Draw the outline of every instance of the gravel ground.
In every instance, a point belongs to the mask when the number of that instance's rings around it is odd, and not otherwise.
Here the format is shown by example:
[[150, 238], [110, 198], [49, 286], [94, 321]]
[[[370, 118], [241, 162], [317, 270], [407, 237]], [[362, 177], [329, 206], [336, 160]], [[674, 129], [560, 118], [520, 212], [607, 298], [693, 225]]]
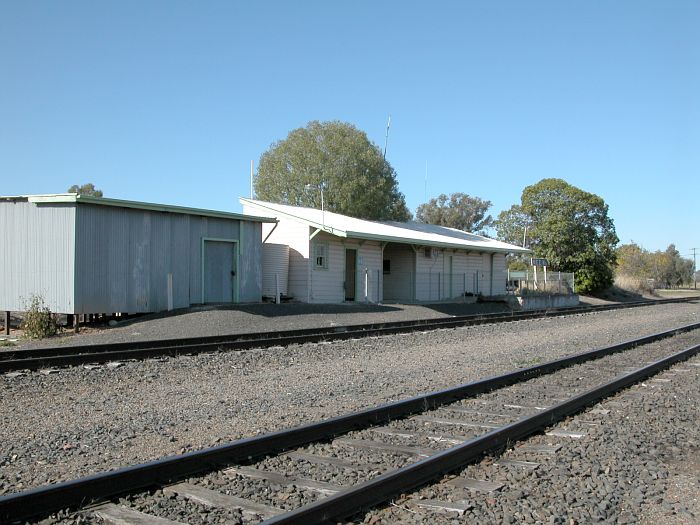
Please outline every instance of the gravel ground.
[[[700, 360], [697, 356], [690, 361], [678, 364], [655, 378], [634, 386], [551, 429], [585, 430], [586, 434], [581, 440], [539, 434], [507, 450], [499, 457], [490, 457], [457, 473], [445, 477], [442, 481], [396, 499], [392, 505], [366, 513], [355, 523], [387, 524], [524, 523], [576, 524], [593, 522], [691, 525], [700, 522], [700, 472], [698, 458], [700, 451], [700, 429], [697, 424], [700, 417]], [[483, 493], [453, 488], [448, 484], [457, 477], [492, 481], [505, 484], [499, 490]], [[465, 513], [433, 511], [419, 507], [419, 501], [429, 499], [465, 503], [468, 508]], [[539, 467], [532, 469], [497, 464], [502, 459], [537, 462]], [[527, 447], [546, 444], [562, 446], [555, 454], [537, 454]], [[600, 408], [610, 413], [599, 413]]]
[[0, 493], [7, 493], [181, 452], [318, 419], [474, 379], [637, 336], [700, 321], [699, 304], [676, 304], [546, 319], [323, 344], [296, 345], [286, 348], [179, 357], [175, 359], [127, 363], [118, 367], [106, 366], [90, 370], [78, 366], [47, 375], [37, 372], [18, 377], [1, 376], [0, 440], [3, 444], [0, 459]]
[[297, 329], [437, 318], [455, 315], [465, 315], [511, 311], [504, 302], [467, 304], [457, 303], [445, 303], [425, 305], [392, 305], [334, 304], [313, 305], [293, 303], [276, 305], [270, 303], [229, 306], [218, 306], [208, 305], [175, 312], [147, 315], [122, 321], [113, 327], [102, 324], [85, 325], [79, 334], [67, 329], [58, 336], [39, 341], [23, 339], [20, 331], [13, 331], [11, 339], [14, 346], [0, 349], [36, 348], [61, 345], [65, 346], [175, 338], [210, 336], [257, 332], [265, 332]]

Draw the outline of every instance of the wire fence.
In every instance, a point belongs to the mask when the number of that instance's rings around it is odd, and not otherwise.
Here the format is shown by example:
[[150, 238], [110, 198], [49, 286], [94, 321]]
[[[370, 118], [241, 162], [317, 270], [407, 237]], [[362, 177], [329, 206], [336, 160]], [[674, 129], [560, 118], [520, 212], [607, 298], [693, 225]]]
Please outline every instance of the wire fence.
[[537, 270], [508, 271], [507, 284], [506, 286], [507, 292], [516, 295], [521, 295], [533, 292], [565, 294], [572, 294], [575, 290], [575, 273], [548, 271], [544, 268]]
[[[505, 295], [505, 274], [500, 275], [498, 282], [491, 283], [488, 274], [476, 271], [463, 273], [447, 272], [410, 272], [392, 271], [388, 273], [381, 271], [370, 271], [360, 270], [351, 278], [346, 280], [346, 295], [350, 296], [354, 288], [354, 296], [356, 301], [377, 301], [379, 296], [384, 301], [406, 302], [407, 303], [466, 299], [472, 296], [483, 295]], [[347, 295], [349, 289], [351, 293]]]

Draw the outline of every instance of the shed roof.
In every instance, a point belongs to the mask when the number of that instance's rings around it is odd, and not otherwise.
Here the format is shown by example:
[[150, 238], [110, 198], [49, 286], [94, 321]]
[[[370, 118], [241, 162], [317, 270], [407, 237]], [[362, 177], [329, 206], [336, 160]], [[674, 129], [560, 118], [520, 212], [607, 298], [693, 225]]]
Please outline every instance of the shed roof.
[[0, 201], [24, 201], [38, 204], [63, 203], [90, 204], [143, 210], [211, 217], [218, 218], [242, 220], [257, 222], [277, 222], [274, 218], [262, 216], [241, 214], [221, 211], [143, 202], [82, 195], [74, 193], [67, 193], [63, 194], [50, 194], [15, 196], [0, 196]]
[[241, 204], [251, 207], [263, 214], [293, 219], [336, 236], [341, 237], [447, 248], [472, 250], [484, 252], [515, 253], [531, 253], [531, 250], [464, 231], [446, 227], [415, 222], [371, 221], [351, 217], [327, 211], [323, 212], [317, 209], [285, 205], [250, 199], [240, 198]]

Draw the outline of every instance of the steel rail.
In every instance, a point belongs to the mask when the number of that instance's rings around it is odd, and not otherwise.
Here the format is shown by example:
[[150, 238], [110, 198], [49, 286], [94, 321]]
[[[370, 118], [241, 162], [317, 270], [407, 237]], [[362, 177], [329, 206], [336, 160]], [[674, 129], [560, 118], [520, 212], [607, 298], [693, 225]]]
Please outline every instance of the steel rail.
[[350, 325], [322, 328], [314, 328], [275, 332], [262, 332], [188, 338], [121, 343], [107, 343], [92, 345], [81, 345], [19, 350], [8, 350], [0, 352], [0, 373], [18, 370], [33, 370], [41, 368], [105, 362], [119, 360], [140, 359], [227, 350], [237, 350], [313, 342], [386, 335], [429, 329], [447, 328], [542, 318], [662, 304], [694, 301], [698, 298], [678, 298], [655, 301], [645, 301], [607, 305], [581, 306], [557, 309], [472, 315], [380, 323]]
[[478, 380], [447, 389], [441, 390], [345, 415], [260, 436], [242, 439], [222, 445], [89, 476], [0, 497], [0, 521], [14, 521], [48, 514], [58, 510], [84, 505], [89, 502], [169, 483], [197, 474], [214, 470], [226, 464], [240, 463], [345, 433], [387, 423], [389, 421], [436, 408], [442, 405], [556, 371], [560, 369], [689, 331], [700, 329], [700, 322], [684, 326], [601, 348], [575, 354], [541, 364]]
[[487, 453], [499, 450], [595, 403], [618, 391], [662, 370], [675, 363], [687, 359], [700, 352], [699, 344], [618, 377], [534, 415], [528, 416], [405, 467], [395, 470], [316, 502], [264, 521], [261, 525], [309, 525], [333, 522], [354, 515], [367, 508], [382, 503], [403, 492], [408, 491], [477, 460]]

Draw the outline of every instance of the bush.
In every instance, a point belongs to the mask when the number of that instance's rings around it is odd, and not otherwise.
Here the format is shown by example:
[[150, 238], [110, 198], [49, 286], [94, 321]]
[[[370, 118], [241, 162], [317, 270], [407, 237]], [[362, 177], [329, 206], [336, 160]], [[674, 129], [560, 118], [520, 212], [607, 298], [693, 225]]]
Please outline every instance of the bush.
[[26, 312], [23, 320], [21, 326], [26, 336], [33, 339], [41, 339], [55, 335], [62, 329], [58, 323], [57, 318], [45, 304], [43, 298], [39, 295], [32, 295], [28, 303], [25, 307]]

